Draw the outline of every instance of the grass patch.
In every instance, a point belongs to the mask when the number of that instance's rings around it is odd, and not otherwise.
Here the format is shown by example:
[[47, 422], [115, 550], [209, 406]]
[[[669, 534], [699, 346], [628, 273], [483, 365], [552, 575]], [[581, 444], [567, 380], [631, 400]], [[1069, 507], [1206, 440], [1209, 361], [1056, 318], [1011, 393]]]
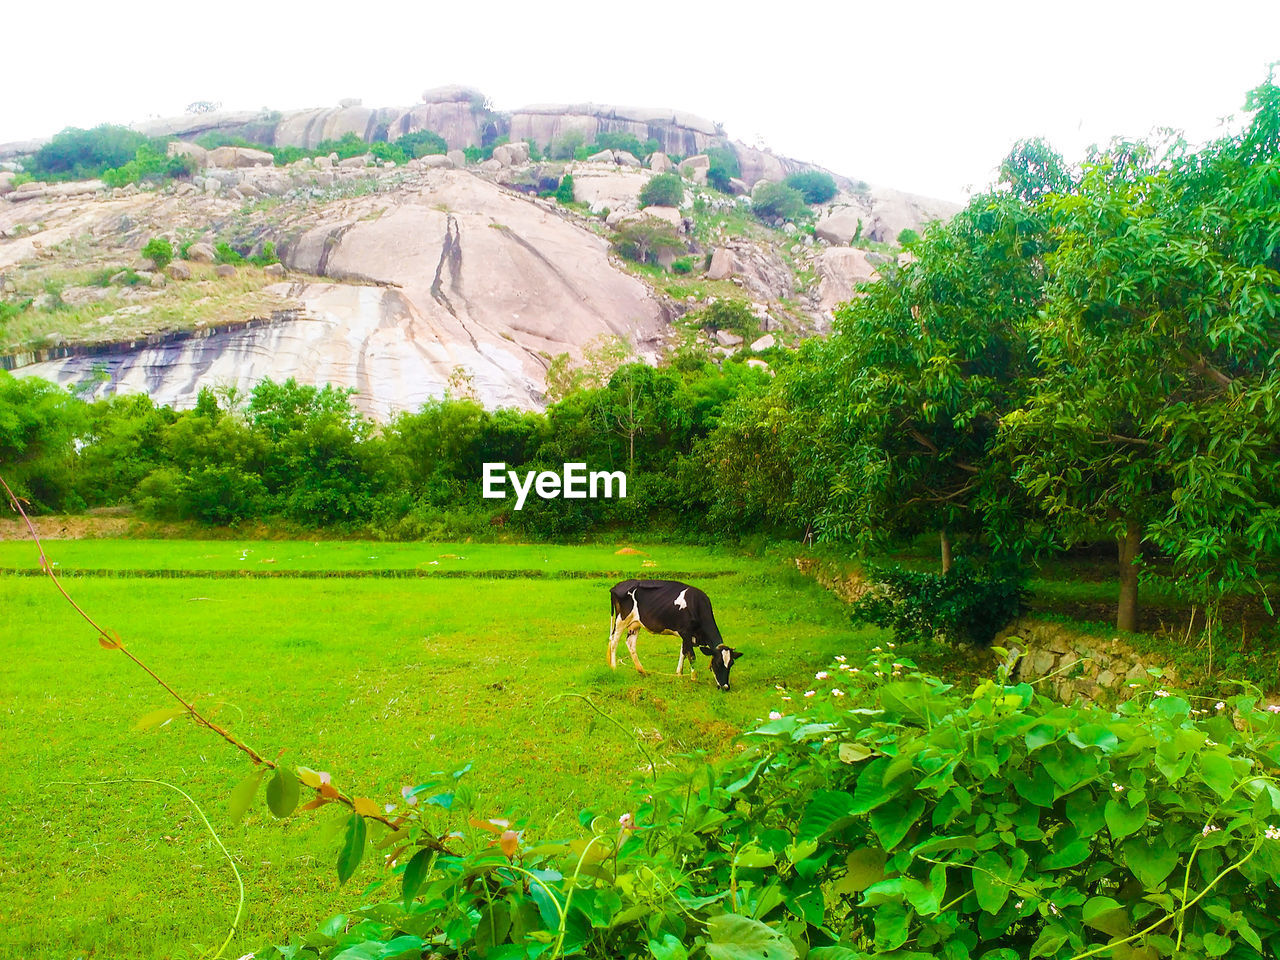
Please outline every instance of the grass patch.
[[[265, 276], [261, 268], [245, 264], [238, 267], [236, 278], [216, 278], [211, 266], [191, 264], [194, 276], [188, 281], [171, 281], [161, 289], [111, 286], [107, 298], [80, 306], [63, 305], [49, 311], [28, 307], [0, 328], [0, 352], [8, 353], [43, 345], [50, 334], [61, 334], [68, 343], [109, 343], [155, 333], [193, 329], [198, 322], [217, 324], [268, 314], [287, 305], [285, 300], [262, 289], [275, 281]], [[101, 285], [103, 267], [71, 271], [23, 270], [14, 277], [18, 290], [17, 300], [37, 297], [51, 286], [64, 293], [68, 287]]]
[[[526, 817], [534, 835], [564, 835], [583, 808], [615, 817], [628, 808], [628, 787], [644, 759], [632, 741], [578, 700], [548, 701], [566, 691], [588, 695], [667, 764], [683, 764], [692, 752], [724, 757], [742, 728], [781, 706], [775, 683], [803, 692], [816, 669], [841, 652], [857, 662], [883, 635], [850, 627], [840, 603], [792, 569], [704, 549], [652, 547], [660, 562], [735, 569], [707, 583], [726, 640], [744, 651], [728, 696], [715, 691], [704, 657], [697, 683], [671, 677], [678, 648], [672, 638], [641, 635], [640, 656], [653, 675], [640, 678], [626, 662], [615, 673], [605, 666], [609, 587], [615, 579], [268, 580], [75, 578], [68, 585], [75, 597], [178, 690], [191, 695], [257, 750], [331, 772], [336, 785], [383, 801], [430, 772], [471, 763], [477, 815]], [[354, 906], [364, 885], [384, 875], [372, 857], [341, 891], [332, 875], [336, 846], [311, 814], [276, 822], [260, 807], [234, 829], [226, 813], [227, 794], [249, 769], [240, 753], [185, 721], [139, 733], [135, 720], [166, 703], [164, 693], [122, 657], [104, 649], [49, 584], [37, 578], [0, 575], [0, 654], [8, 666], [0, 677], [0, 736], [7, 775], [0, 779], [0, 890], [7, 912], [0, 956], [196, 957], [220, 941], [235, 907], [235, 881], [193, 811], [169, 790], [136, 784], [88, 785], [101, 779], [152, 778], [176, 783], [199, 802], [241, 866], [248, 892], [247, 918], [230, 957], [311, 927], [328, 915]], [[51, 559], [62, 564], [118, 565], [239, 568], [267, 558], [305, 568], [359, 569], [378, 561], [408, 567], [453, 552], [480, 571], [542, 564], [564, 572], [643, 561], [608, 548], [477, 545], [85, 541], [50, 543]], [[4, 565], [29, 565], [31, 544], [3, 543]]]

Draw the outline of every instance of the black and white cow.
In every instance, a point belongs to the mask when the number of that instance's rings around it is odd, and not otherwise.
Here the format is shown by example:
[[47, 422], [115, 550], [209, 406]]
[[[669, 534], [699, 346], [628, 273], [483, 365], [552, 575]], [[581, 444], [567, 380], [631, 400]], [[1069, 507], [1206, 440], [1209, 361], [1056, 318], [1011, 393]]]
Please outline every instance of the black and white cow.
[[611, 625], [608, 649], [608, 663], [615, 670], [617, 645], [623, 634], [627, 636], [627, 647], [636, 669], [645, 674], [636, 652], [637, 635], [641, 627], [655, 634], [679, 636], [682, 641], [676, 674], [682, 674], [685, 659], [689, 659], [692, 679], [696, 647], [711, 658], [712, 670], [720, 690], [728, 692], [730, 668], [742, 654], [724, 644], [713, 615], [710, 600], [703, 591], [680, 582], [660, 580], [626, 580], [611, 588]]

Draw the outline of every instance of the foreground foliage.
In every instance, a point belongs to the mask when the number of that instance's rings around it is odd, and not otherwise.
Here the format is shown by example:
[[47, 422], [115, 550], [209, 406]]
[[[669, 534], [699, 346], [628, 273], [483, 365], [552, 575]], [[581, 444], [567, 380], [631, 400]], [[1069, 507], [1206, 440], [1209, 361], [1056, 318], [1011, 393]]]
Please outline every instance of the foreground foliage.
[[[887, 657], [859, 670], [842, 659], [819, 675], [802, 714], [772, 717], [750, 735], [751, 747], [729, 763], [666, 774], [638, 790], [634, 812], [589, 820], [589, 835], [563, 843], [536, 843], [509, 823], [474, 820], [451, 840], [455, 852], [407, 852], [384, 899], [331, 920], [304, 938], [257, 956], [338, 958], [417, 956], [512, 958], [561, 956], [813, 960], [964, 958], [1082, 960], [1086, 957], [1263, 958], [1280, 951], [1280, 925], [1271, 908], [1280, 892], [1280, 717], [1247, 693], [1200, 707], [1163, 689], [1147, 688], [1114, 712], [1052, 702], [1027, 685], [988, 681], [965, 693]], [[432, 797], [437, 811], [458, 799], [444, 777], [405, 791], [405, 799]], [[408, 838], [436, 821], [413, 805], [394, 812]], [[338, 867], [367, 839], [351, 822]]]

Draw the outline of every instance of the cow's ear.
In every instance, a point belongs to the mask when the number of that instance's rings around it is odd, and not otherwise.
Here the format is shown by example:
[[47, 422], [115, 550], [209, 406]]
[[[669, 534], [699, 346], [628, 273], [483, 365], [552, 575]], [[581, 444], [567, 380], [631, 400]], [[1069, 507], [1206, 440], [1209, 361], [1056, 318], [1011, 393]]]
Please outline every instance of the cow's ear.
[[740, 651], [734, 650], [731, 655], [731, 660], [735, 661], [743, 655]]

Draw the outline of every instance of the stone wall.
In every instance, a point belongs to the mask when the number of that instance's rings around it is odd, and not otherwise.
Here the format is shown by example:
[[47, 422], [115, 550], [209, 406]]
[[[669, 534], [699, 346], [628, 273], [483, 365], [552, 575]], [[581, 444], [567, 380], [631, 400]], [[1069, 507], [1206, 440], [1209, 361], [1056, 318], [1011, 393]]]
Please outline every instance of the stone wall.
[[1172, 684], [1177, 682], [1176, 672], [1159, 658], [1138, 651], [1117, 638], [1106, 639], [1081, 633], [1062, 623], [1024, 616], [997, 634], [995, 644], [1009, 649], [1017, 658], [1011, 676], [1013, 680], [1030, 682], [1049, 677], [1046, 687], [1059, 699], [1069, 702], [1078, 697], [1096, 701], [1111, 702], [1126, 699], [1134, 688], [1129, 685], [1146, 679], [1148, 670], [1154, 668], [1162, 670], [1162, 679]]
[[[1147, 677], [1148, 668], [1160, 669], [1164, 680], [1176, 685], [1176, 672], [1160, 659], [1140, 652], [1117, 638], [1108, 639], [1083, 633], [1063, 623], [1026, 616], [1016, 620], [997, 635], [994, 644], [1008, 649], [1016, 658], [1011, 680], [1033, 682], [1047, 677], [1046, 691], [1067, 703], [1077, 698], [1109, 703], [1126, 699], [1134, 689], [1129, 685]], [[835, 571], [815, 557], [798, 557], [796, 561], [797, 568], [850, 604], [869, 590], [871, 584], [859, 571]]]

